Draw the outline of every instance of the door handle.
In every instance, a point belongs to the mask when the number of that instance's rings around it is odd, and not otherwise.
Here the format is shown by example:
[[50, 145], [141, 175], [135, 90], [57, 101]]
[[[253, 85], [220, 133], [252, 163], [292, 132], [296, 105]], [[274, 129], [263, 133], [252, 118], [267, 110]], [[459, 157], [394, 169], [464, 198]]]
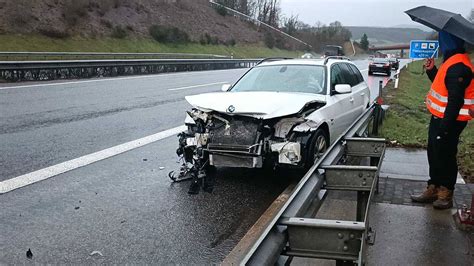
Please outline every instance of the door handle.
[[352, 103], [353, 101], [354, 103], [354, 99], [351, 97], [349, 101]]

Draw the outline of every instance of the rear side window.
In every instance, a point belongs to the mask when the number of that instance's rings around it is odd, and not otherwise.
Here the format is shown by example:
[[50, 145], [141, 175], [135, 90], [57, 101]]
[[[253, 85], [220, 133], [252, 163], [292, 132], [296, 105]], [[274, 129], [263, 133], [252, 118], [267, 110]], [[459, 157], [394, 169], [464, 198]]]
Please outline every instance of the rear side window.
[[348, 65], [353, 72], [357, 78], [358, 82], [358, 84], [364, 81], [364, 79], [359, 70], [355, 65], [349, 64]]
[[346, 83], [344, 84], [348, 84], [352, 86], [351, 87], [355, 86], [359, 83], [358, 80], [358, 79], [351, 69], [350, 69], [348, 64], [340, 63], [342, 64], [338, 64], [342, 71], [343, 76]]

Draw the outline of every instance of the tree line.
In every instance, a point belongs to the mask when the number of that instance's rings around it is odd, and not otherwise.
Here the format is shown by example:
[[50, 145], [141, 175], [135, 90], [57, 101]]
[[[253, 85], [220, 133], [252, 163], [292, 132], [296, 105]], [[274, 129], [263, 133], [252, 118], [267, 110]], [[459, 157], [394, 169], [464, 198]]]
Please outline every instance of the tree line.
[[275, 27], [279, 27], [280, 17], [281, 16], [280, 1], [278, 0], [217, 0], [216, 2], [223, 5], [227, 7], [238, 11], [249, 16], [257, 19], [260, 21]]
[[[338, 21], [333, 22], [328, 25], [318, 22], [313, 26], [304, 23], [298, 19], [298, 16], [292, 16], [286, 17], [282, 15], [279, 0], [218, 0], [217, 2], [225, 6], [238, 11], [265, 23], [280, 29], [290, 35], [300, 39], [312, 46], [312, 51], [321, 52], [325, 45], [329, 44], [342, 46], [345, 42], [349, 41], [352, 36], [351, 32]], [[285, 37], [267, 31], [265, 39], [268, 47], [274, 45], [280, 48], [286, 48], [290, 46], [298, 49], [305, 48], [300, 45], [297, 48], [294, 43], [289, 45]]]

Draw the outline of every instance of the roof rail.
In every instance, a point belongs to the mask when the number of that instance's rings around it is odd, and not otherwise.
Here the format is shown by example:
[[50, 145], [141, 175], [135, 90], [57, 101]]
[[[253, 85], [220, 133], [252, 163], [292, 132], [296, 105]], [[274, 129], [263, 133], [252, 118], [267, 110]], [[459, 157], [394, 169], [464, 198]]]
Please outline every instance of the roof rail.
[[344, 60], [351, 61], [350, 58], [349, 58], [345, 56], [328, 56], [326, 57], [325, 57], [324, 61], [324, 65], [326, 65], [329, 60]]
[[295, 58], [283, 57], [269, 57], [271, 58], [267, 58], [263, 59], [256, 64], [257, 65], [258, 65], [265, 62], [269, 62], [281, 60], [288, 60], [293, 59]]

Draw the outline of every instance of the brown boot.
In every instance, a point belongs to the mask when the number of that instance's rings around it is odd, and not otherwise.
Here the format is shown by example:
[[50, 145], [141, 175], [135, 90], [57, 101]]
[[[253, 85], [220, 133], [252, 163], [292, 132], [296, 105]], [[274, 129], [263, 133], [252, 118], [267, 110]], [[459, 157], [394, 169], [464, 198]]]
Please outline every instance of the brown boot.
[[415, 195], [411, 195], [411, 199], [413, 202], [424, 203], [432, 203], [438, 199], [438, 188], [434, 185], [432, 184], [428, 186], [425, 191], [424, 190], [421, 194]]
[[433, 207], [436, 209], [449, 209], [453, 207], [453, 190], [449, 190], [448, 188], [441, 186], [440, 186], [438, 190], [438, 199], [434, 202], [433, 203]]

